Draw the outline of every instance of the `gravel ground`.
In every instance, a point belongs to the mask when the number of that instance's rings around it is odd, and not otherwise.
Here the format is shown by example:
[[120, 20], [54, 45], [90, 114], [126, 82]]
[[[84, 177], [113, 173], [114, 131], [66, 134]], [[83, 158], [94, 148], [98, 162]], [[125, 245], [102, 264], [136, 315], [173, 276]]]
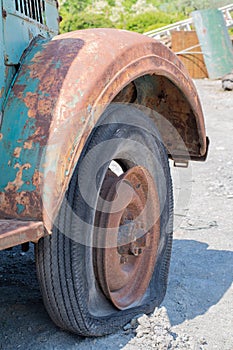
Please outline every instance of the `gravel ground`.
[[[233, 234], [233, 171], [232, 142], [233, 128], [233, 91], [222, 91], [220, 81], [198, 80], [196, 84], [204, 107], [207, 130], [211, 143], [208, 160], [204, 163], [193, 163], [188, 170], [177, 171], [173, 167], [175, 195], [175, 231], [168, 289], [163, 305], [150, 316], [140, 315], [120, 331], [108, 337], [85, 339], [64, 332], [57, 328], [49, 318], [44, 308], [36, 278], [33, 251], [33, 246], [28, 253], [21, 253], [18, 247], [10, 251], [4, 251], [0, 255], [0, 349], [81, 349], [85, 350], [98, 349], [122, 349], [126, 350], [149, 349], [233, 350], [233, 242], [232, 238]], [[179, 179], [186, 171], [184, 198], [190, 197], [189, 201], [180, 201], [181, 195]]]

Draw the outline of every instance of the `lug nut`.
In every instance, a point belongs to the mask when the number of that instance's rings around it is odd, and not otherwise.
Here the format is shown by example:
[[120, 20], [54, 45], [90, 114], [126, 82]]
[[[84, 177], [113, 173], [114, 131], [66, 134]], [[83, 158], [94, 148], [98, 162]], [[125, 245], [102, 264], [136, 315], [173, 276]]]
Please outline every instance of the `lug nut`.
[[135, 243], [131, 243], [130, 248], [130, 253], [134, 255], [135, 256], [137, 256], [141, 254], [142, 252], [142, 248], [135, 245]]
[[128, 258], [125, 256], [121, 256], [120, 261], [121, 264], [124, 264], [128, 262]]

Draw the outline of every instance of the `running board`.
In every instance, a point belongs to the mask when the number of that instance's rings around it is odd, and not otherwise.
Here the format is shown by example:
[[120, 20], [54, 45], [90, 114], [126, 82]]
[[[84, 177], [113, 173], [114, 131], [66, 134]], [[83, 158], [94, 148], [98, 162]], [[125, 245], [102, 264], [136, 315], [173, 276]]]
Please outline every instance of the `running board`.
[[44, 227], [43, 222], [33, 221], [26, 221], [14, 220], [8, 219], [10, 220], [0, 220], [0, 250], [6, 249], [21, 244], [32, 241], [37, 243], [39, 239], [45, 235], [45, 231]]

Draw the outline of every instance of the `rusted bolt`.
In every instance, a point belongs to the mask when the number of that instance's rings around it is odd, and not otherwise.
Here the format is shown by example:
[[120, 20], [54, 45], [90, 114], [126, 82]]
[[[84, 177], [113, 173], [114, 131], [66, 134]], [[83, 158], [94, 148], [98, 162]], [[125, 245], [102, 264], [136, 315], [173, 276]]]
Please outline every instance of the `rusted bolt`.
[[2, 17], [5, 19], [7, 17], [7, 13], [5, 9], [3, 9], [2, 12]]
[[134, 255], [134, 256], [138, 256], [138, 255], [142, 254], [142, 248], [134, 244], [136, 243], [134, 242], [130, 244], [130, 253]]

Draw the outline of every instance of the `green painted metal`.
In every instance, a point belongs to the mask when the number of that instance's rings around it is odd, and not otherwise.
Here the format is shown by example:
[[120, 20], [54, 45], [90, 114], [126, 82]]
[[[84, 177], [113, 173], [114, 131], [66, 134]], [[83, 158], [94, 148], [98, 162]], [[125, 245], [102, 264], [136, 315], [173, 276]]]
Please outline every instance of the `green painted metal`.
[[1, 0], [0, 1], [0, 124], [1, 126], [2, 114], [2, 106], [11, 82], [16, 72], [16, 70], [15, 66], [5, 66], [4, 57], [4, 50], [3, 29], [3, 24], [2, 5]]
[[210, 79], [215, 79], [220, 78], [224, 75], [232, 71], [233, 67], [233, 50], [232, 45], [226, 26], [224, 18], [222, 12], [216, 9], [207, 9], [193, 12], [192, 15], [194, 21], [195, 27], [204, 56], [204, 58], [208, 73]]
[[[28, 46], [32, 39], [39, 35], [45, 38], [49, 38], [57, 34], [58, 34], [58, 12], [55, 0], [45, 0], [41, 1], [35, 0], [24, 1], [18, 0], [0, 0], [0, 118], [2, 111], [4, 102], [11, 83], [15, 74], [22, 55], [24, 51]], [[43, 4], [43, 11], [39, 12], [39, 4]]]
[[[24, 91], [20, 92], [17, 96], [13, 93], [12, 88], [19, 71], [23, 69], [23, 63], [25, 59], [31, 60], [36, 52], [41, 51], [41, 46], [38, 44], [46, 40], [50, 40], [54, 35], [58, 34], [58, 17], [57, 2], [54, 0], [0, 0], [0, 175], [0, 192], [3, 193], [10, 190], [7, 185], [15, 186], [15, 181], [17, 181], [16, 187], [18, 192], [26, 191], [31, 192], [35, 190], [35, 186], [32, 180], [36, 170], [39, 166], [38, 161], [41, 150], [39, 143], [32, 143], [31, 147], [26, 147], [24, 142], [34, 133], [36, 128], [35, 119], [28, 117], [28, 108], [23, 101], [26, 94], [35, 88], [34, 84], [39, 84], [39, 81], [35, 79], [32, 80], [29, 72], [25, 72], [25, 75], [21, 75], [21, 83]], [[25, 209], [23, 203], [17, 203], [16, 208], [18, 215]], [[34, 40], [33, 45], [29, 44]], [[22, 54], [27, 50], [26, 54]]]
[[[18, 188], [17, 192], [26, 191], [32, 191], [36, 189], [32, 181], [35, 170], [39, 170], [39, 164], [41, 160], [41, 154], [43, 152], [40, 146], [39, 142], [33, 142], [30, 148], [25, 147], [25, 141], [29, 140], [33, 135], [36, 129], [36, 120], [28, 116], [29, 107], [26, 106], [24, 99], [29, 92], [38, 90], [39, 83], [40, 83], [39, 79], [30, 79], [30, 70], [26, 71], [18, 77], [18, 83], [24, 88], [21, 93], [21, 98], [18, 98], [12, 91], [7, 101], [4, 112], [4, 117], [2, 122], [1, 131], [2, 138], [0, 144], [0, 192], [6, 192], [8, 183], [13, 183], [17, 177], [17, 173], [22, 170], [22, 185]], [[22, 65], [23, 65], [25, 61], [32, 62], [35, 55], [43, 50], [43, 43], [49, 40], [46, 39], [38, 38], [31, 48], [25, 55]], [[18, 207], [18, 212], [22, 211], [23, 207]]]

